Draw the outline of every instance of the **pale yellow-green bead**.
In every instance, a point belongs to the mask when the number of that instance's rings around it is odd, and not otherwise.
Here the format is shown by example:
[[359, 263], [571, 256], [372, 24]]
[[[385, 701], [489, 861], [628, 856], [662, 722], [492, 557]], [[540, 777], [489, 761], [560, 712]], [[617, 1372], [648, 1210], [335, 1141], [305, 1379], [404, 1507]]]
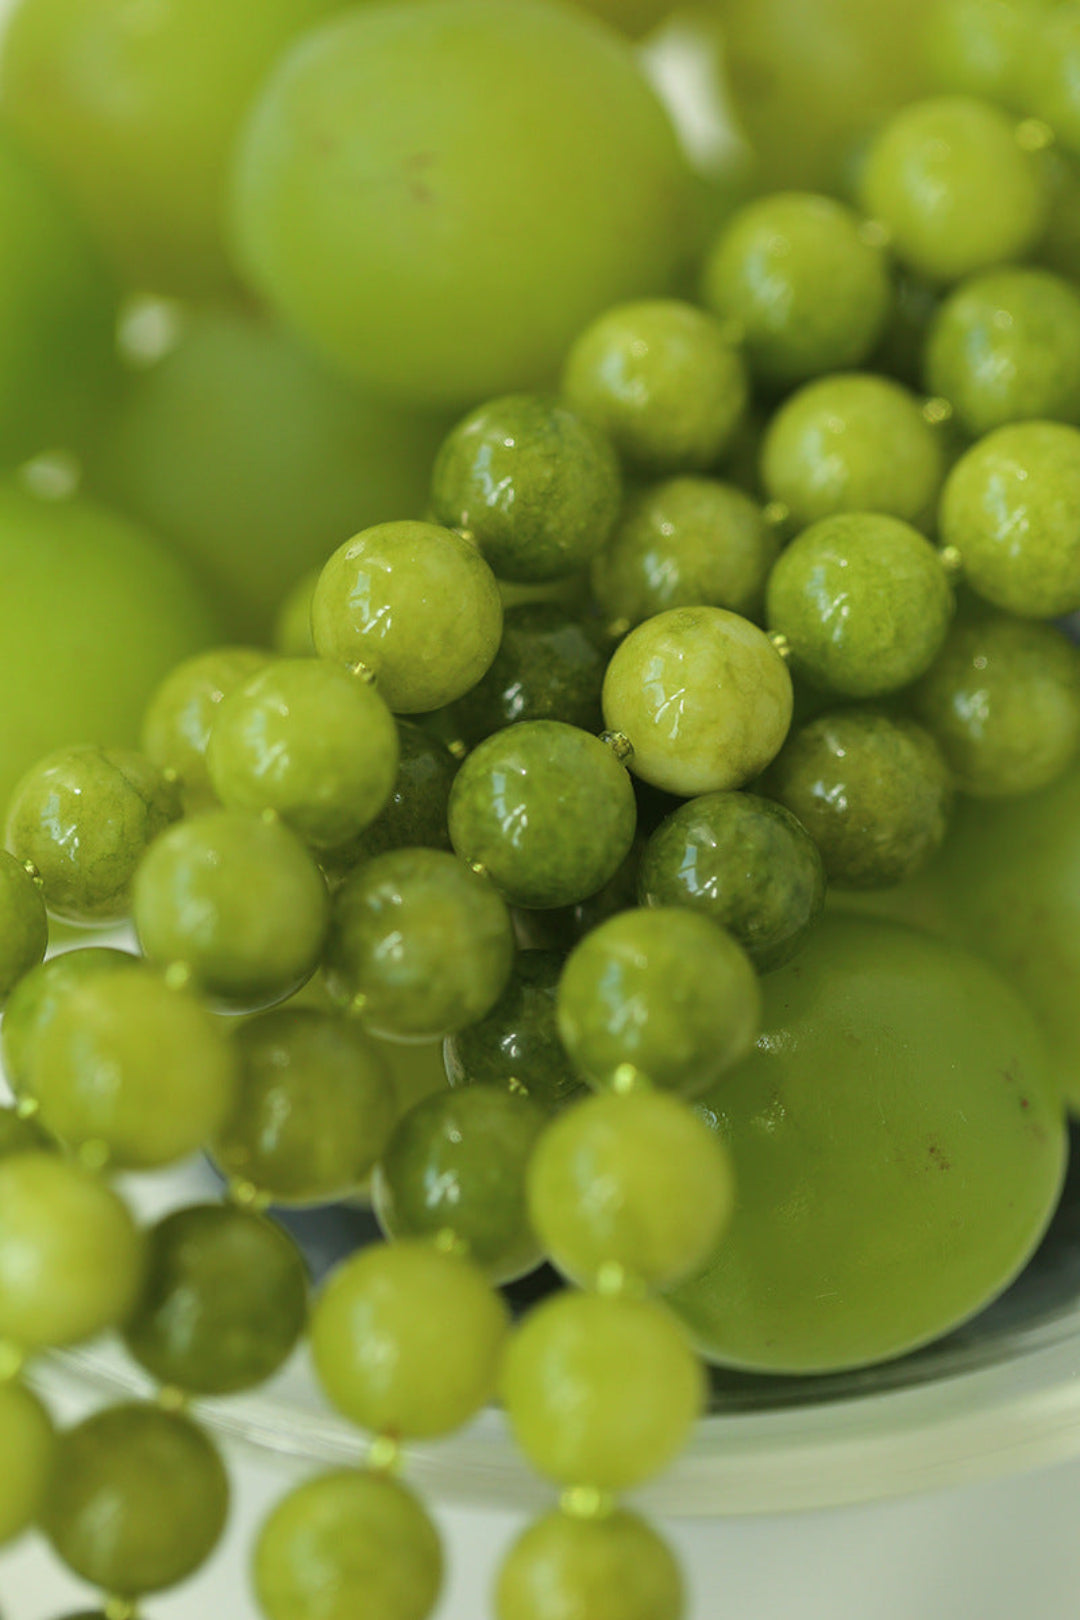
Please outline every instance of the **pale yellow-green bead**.
[[55, 1450], [54, 1432], [47, 1412], [35, 1395], [18, 1382], [0, 1383], [0, 1546], [16, 1537], [34, 1521], [44, 1501]]

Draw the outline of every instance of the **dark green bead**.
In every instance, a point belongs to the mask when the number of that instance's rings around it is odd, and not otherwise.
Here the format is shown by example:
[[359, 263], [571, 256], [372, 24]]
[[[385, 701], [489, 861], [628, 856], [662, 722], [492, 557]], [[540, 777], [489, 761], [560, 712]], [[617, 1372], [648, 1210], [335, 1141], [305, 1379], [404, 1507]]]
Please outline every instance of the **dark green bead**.
[[601, 692], [607, 659], [599, 630], [589, 629], [581, 619], [554, 602], [514, 606], [505, 612], [502, 642], [490, 670], [472, 690], [452, 708], [462, 740], [471, 747], [492, 733], [518, 721], [551, 719], [598, 732], [602, 727]]
[[0, 1159], [10, 1155], [25, 1152], [47, 1150], [55, 1144], [44, 1130], [31, 1118], [23, 1118], [11, 1107], [0, 1107]]
[[223, 1396], [253, 1388], [273, 1375], [289, 1356], [303, 1331], [307, 1315], [307, 1275], [303, 1259], [291, 1236], [262, 1216], [228, 1204], [209, 1204], [179, 1209], [154, 1226], [148, 1235], [146, 1273], [142, 1294], [123, 1332], [128, 1351], [162, 1384], [196, 1395]]
[[682, 905], [692, 907], [728, 929], [743, 946], [760, 971], [776, 967], [793, 955], [824, 904], [825, 878], [820, 852], [800, 822], [778, 803], [746, 792], [719, 792], [688, 801], [669, 816], [649, 839], [642, 861], [638, 893], [643, 904], [653, 906]]
[[56, 1553], [73, 1572], [89, 1583], [117, 1596], [132, 1597], [169, 1588], [196, 1571], [210, 1555], [224, 1530], [228, 1507], [228, 1479], [216, 1449], [191, 1419], [148, 1404], [132, 1403], [101, 1410], [60, 1437], [52, 1484], [41, 1523]]
[[395, 783], [386, 807], [354, 843], [335, 853], [335, 863], [353, 865], [364, 859], [399, 847], [423, 847], [450, 850], [447, 816], [449, 796], [459, 762], [440, 739], [414, 722], [398, 719], [399, 759]]
[[615, 452], [603, 432], [570, 409], [546, 398], [523, 394], [505, 396], [480, 406], [453, 429], [438, 453], [433, 474], [432, 505], [436, 521], [471, 534], [498, 578], [535, 583], [560, 578], [585, 566], [605, 541], [618, 514], [622, 486]]
[[4, 1001], [28, 972], [42, 961], [48, 944], [48, 924], [45, 903], [27, 868], [6, 850], [0, 849], [0, 1004]]
[[798, 817], [820, 849], [829, 881], [840, 887], [858, 889], [888, 888], [915, 874], [940, 847], [947, 829], [953, 795], [948, 763], [931, 735], [915, 722], [873, 710], [854, 708], [820, 716], [793, 734], [760, 785]]
[[584, 1091], [559, 1038], [556, 1023], [556, 992], [565, 956], [556, 951], [526, 950], [519, 952], [508, 985], [499, 1000], [485, 1018], [446, 1040], [444, 1051], [447, 1074], [451, 1087], [494, 1086], [522, 1093], [546, 1111], [553, 1112]]
[[399, 1122], [377, 1166], [373, 1182], [373, 1202], [384, 1232], [392, 1239], [450, 1234], [466, 1244], [470, 1258], [496, 1282], [505, 1282], [534, 1269], [543, 1256], [527, 1215], [525, 1172], [546, 1115], [526, 1097], [483, 1084], [432, 1096], [412, 1107]]
[[629, 776], [611, 749], [590, 733], [557, 721], [532, 721], [510, 727], [483, 741], [463, 763], [450, 800], [450, 831], [454, 846], [465, 861], [481, 864], [511, 904], [541, 908], [573, 905], [595, 893], [612, 877], [632, 845], [636, 823], [636, 802]]
[[0, 1050], [7, 1079], [19, 1097], [32, 1095], [31, 1075], [37, 1047], [67, 992], [85, 977], [116, 968], [130, 967], [136, 958], [130, 953], [106, 947], [89, 947], [62, 952], [37, 966], [21, 980], [8, 1001], [0, 1029]]

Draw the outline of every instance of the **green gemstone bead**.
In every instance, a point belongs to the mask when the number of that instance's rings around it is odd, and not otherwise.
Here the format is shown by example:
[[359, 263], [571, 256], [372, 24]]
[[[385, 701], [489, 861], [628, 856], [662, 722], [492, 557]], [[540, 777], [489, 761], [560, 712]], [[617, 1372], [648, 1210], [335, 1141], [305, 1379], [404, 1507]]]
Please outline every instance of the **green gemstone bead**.
[[312, 601], [312, 634], [317, 653], [327, 660], [362, 665], [375, 674], [381, 696], [394, 713], [426, 713], [452, 702], [471, 689], [489, 668], [497, 650], [502, 628], [502, 607], [496, 580], [476, 545], [450, 529], [412, 521], [381, 524], [363, 531], [334, 552], [321, 573]]
[[1006, 261], [1022, 258], [1036, 245], [1045, 223], [1049, 199], [1039, 155], [1023, 149], [1010, 116], [988, 102], [956, 95], [911, 103], [893, 116], [872, 140], [861, 170], [859, 190], [862, 209], [888, 228], [891, 248], [901, 262], [934, 282], [953, 282]]
[[514, 1436], [535, 1470], [559, 1484], [619, 1491], [635, 1486], [666, 1468], [684, 1445], [705, 1401], [703, 1371], [678, 1323], [663, 1305], [646, 1300], [567, 1292], [554, 1296], [532, 1310], [510, 1338], [503, 1358], [500, 1391]]
[[555, 1510], [537, 1520], [513, 1543], [501, 1566], [496, 1593], [497, 1620], [561, 1620], [574, 1615], [590, 1620], [681, 1620], [685, 1613], [683, 1584], [679, 1566], [668, 1546], [642, 1518], [621, 1509], [600, 1517], [583, 1518]]
[[357, 1024], [315, 1009], [286, 1007], [243, 1022], [233, 1036], [240, 1078], [235, 1105], [213, 1144], [213, 1154], [223, 1173], [269, 1194], [277, 1204], [325, 1203], [355, 1194], [384, 1148], [396, 1116], [395, 1088], [382, 1055]]
[[262, 1528], [255, 1548], [254, 1581], [257, 1599], [268, 1620], [357, 1620], [361, 1614], [374, 1620], [429, 1620], [442, 1585], [443, 1559], [438, 1533], [417, 1497], [402, 1482], [382, 1474], [345, 1470], [315, 1478], [295, 1489], [278, 1504]]
[[728, 930], [761, 972], [774, 968], [794, 955], [825, 902], [825, 875], [820, 853], [804, 827], [782, 806], [750, 793], [726, 792], [704, 795], [676, 808], [658, 827], [644, 849], [637, 892], [643, 906], [689, 906]]
[[618, 513], [622, 490], [618, 462], [607, 436], [576, 411], [547, 398], [517, 393], [487, 402], [465, 417], [444, 441], [436, 459], [432, 481], [432, 505], [436, 520], [470, 535], [498, 577], [512, 581], [537, 583], [561, 578], [582, 569], [604, 543]]
[[285, 997], [305, 982], [318, 965], [329, 920], [329, 903], [325, 883], [314, 861], [297, 836], [275, 818], [213, 809], [171, 828], [143, 858], [132, 892], [135, 926], [146, 957], [162, 965], [184, 964], [201, 990], [228, 1003], [242, 1006], [265, 1005]]
[[608, 1094], [592, 1097], [564, 1111], [544, 1132], [528, 1168], [528, 1207], [532, 1224], [548, 1257], [569, 1278], [583, 1288], [597, 1288], [607, 1268], [616, 1267], [649, 1288], [665, 1288], [695, 1271], [710, 1258], [732, 1214], [735, 1192], [733, 1171], [727, 1150], [688, 1106], [661, 1092], [638, 1091], [625, 1096]]
[[981, 798], [1025, 792], [1048, 786], [1065, 771], [1080, 745], [1080, 650], [1054, 627], [990, 612], [954, 625], [939, 657], [911, 694], [915, 712], [939, 743], [960, 790]]
[[451, 1033], [485, 1016], [506, 986], [514, 955], [513, 931], [507, 909], [490, 883], [453, 856], [437, 850], [403, 849], [381, 855], [357, 868], [337, 892], [326, 959], [328, 985], [336, 1002], [356, 1009], [374, 1032], [393, 1038], [430, 1039]]
[[468, 756], [457, 776], [450, 798], [449, 824], [452, 843], [463, 860], [482, 865], [499, 891], [514, 905], [541, 908], [572, 905], [596, 892], [611, 878], [631, 847], [636, 825], [636, 805], [631, 781], [614, 752], [595, 736], [562, 722], [537, 720], [515, 724], [486, 739]]
[[758, 504], [732, 485], [704, 477], [674, 478], [640, 491], [628, 502], [608, 544], [593, 563], [591, 576], [594, 595], [600, 610], [612, 624], [631, 627], [656, 614], [673, 608], [712, 605], [752, 618], [760, 615], [767, 576], [780, 548], [779, 531], [767, 522]]
[[142, 1279], [143, 1250], [140, 1236], [125, 1203], [98, 1176], [53, 1152], [26, 1152], [0, 1160], [0, 1339], [31, 1350], [80, 1342], [122, 1322], [131, 1309]]
[[33, 1117], [22, 1117], [14, 1107], [2, 1106], [0, 1110], [0, 1161], [10, 1155], [33, 1151], [49, 1151], [55, 1144]]
[[919, 400], [899, 383], [870, 374], [832, 375], [806, 385], [784, 403], [770, 423], [762, 448], [762, 477], [769, 498], [786, 506], [797, 529], [839, 512], [882, 512], [924, 529], [930, 527], [946, 467], [941, 437], [923, 416]]
[[318, 568], [305, 573], [289, 591], [282, 601], [275, 618], [272, 640], [274, 649], [281, 657], [294, 658], [316, 656], [311, 624], [311, 615], [315, 589], [322, 570]]
[[185, 806], [188, 812], [208, 807], [216, 801], [206, 766], [207, 747], [214, 719], [225, 697], [269, 662], [268, 655], [260, 649], [242, 646], [215, 648], [183, 661], [164, 678], [151, 697], [142, 722], [141, 743], [144, 754], [162, 771], [174, 771], [180, 782]]
[[228, 1204], [206, 1204], [179, 1209], [161, 1221], [148, 1234], [146, 1275], [141, 1295], [124, 1328], [124, 1342], [131, 1355], [162, 1384], [196, 1395], [223, 1396], [253, 1388], [273, 1375], [291, 1354], [305, 1327], [307, 1315], [307, 1274], [301, 1253], [288, 1233], [259, 1215]]
[[743, 359], [718, 320], [689, 304], [673, 300], [649, 300], [611, 308], [584, 330], [569, 351], [562, 376], [562, 390], [571, 407], [603, 428], [617, 449], [630, 463], [657, 474], [709, 468], [717, 463], [740, 422], [748, 402], [748, 380]]
[[1032, 53], [1034, 39], [1057, 0], [942, 0], [929, 11], [924, 31], [927, 63], [938, 88], [948, 93], [977, 97], [1020, 113], [1030, 110], [1024, 82], [1024, 63]]
[[943, 492], [940, 513], [941, 542], [959, 549], [967, 582], [984, 599], [1021, 617], [1053, 618], [1080, 608], [1080, 431], [1057, 423], [1025, 422], [1001, 427], [968, 450], [951, 472]]
[[104, 1409], [60, 1436], [57, 1458], [42, 1525], [57, 1555], [80, 1578], [118, 1596], [131, 1598], [178, 1584], [202, 1565], [217, 1545], [225, 1526], [229, 1493], [226, 1472], [215, 1448], [190, 1418], [152, 1405], [133, 1403]]
[[5, 850], [0, 850], [0, 1004], [4, 1003], [19, 983], [44, 957], [48, 942], [48, 922], [44, 899], [23, 863]]
[[578, 616], [555, 603], [538, 602], [511, 607], [505, 612], [502, 642], [491, 668], [471, 692], [453, 706], [452, 714], [462, 740], [472, 748], [495, 731], [522, 720], [556, 720], [594, 732], [602, 729], [601, 690], [607, 658], [602, 635]]
[[332, 849], [359, 835], [385, 807], [393, 788], [398, 766], [398, 736], [395, 720], [376, 689], [341, 666], [315, 658], [276, 660], [244, 681], [223, 700], [214, 719], [205, 761], [216, 796], [229, 808], [256, 813], [272, 810], [310, 846]]
[[401, 1118], [376, 1168], [372, 1188], [374, 1208], [388, 1238], [435, 1238], [448, 1233], [465, 1245], [469, 1256], [491, 1280], [501, 1284], [535, 1269], [542, 1256], [526, 1207], [525, 1178], [527, 1164], [544, 1124], [544, 1113], [526, 1098], [491, 1086], [475, 1086], [435, 1095], [417, 1104]]
[[425, 847], [447, 850], [451, 848], [447, 823], [449, 796], [459, 762], [441, 740], [415, 723], [398, 720], [399, 753], [397, 773], [387, 804], [355, 842], [342, 852], [349, 865], [392, 849], [407, 847]]
[[68, 989], [38, 1041], [31, 1080], [44, 1126], [66, 1143], [100, 1152], [117, 1169], [149, 1169], [175, 1162], [207, 1145], [228, 1117], [236, 1093], [236, 1065], [224, 1026], [187, 991], [170, 988], [153, 968], [137, 963], [124, 971], [87, 976]]
[[769, 580], [766, 614], [770, 628], [786, 637], [794, 666], [819, 688], [853, 697], [873, 697], [900, 689], [925, 672], [942, 647], [954, 610], [953, 594], [939, 554], [917, 530], [889, 516], [862, 512], [835, 515], [807, 528], [781, 555]]
[[1077, 68], [1080, 63], [1080, 11], [1075, 4], [1049, 4], [1026, 31], [1020, 65], [1020, 88], [1024, 111], [1046, 121], [1069, 154], [1080, 155], [1080, 94], [1076, 83]]
[[44, 1505], [54, 1460], [55, 1438], [52, 1424], [46, 1409], [33, 1393], [16, 1381], [0, 1382], [0, 1455], [5, 1460], [0, 1476], [0, 1547], [17, 1537], [35, 1521]]
[[670, 793], [686, 796], [740, 786], [760, 773], [779, 750], [789, 727], [792, 709], [791, 680], [782, 657], [760, 629], [733, 613], [707, 606], [675, 609], [657, 615], [632, 630], [613, 655], [604, 681], [603, 700], [606, 725], [627, 739], [634, 750], [627, 763], [639, 778]]
[[452, 1087], [475, 1085], [498, 1086], [526, 1096], [547, 1113], [555, 1112], [584, 1090], [559, 1038], [556, 1021], [556, 992], [565, 957], [557, 951], [523, 950], [517, 956], [505, 991], [486, 1017], [447, 1039], [444, 1049], [447, 1076]]
[[140, 858], [153, 839], [181, 814], [178, 788], [145, 757], [131, 750], [79, 747], [56, 751], [29, 771], [14, 790], [8, 809], [6, 836], [7, 847], [22, 861], [31, 861], [40, 873], [43, 897], [51, 913], [74, 922], [100, 924], [121, 920], [130, 913], [132, 879]]
[[339, 1266], [322, 1290], [312, 1313], [310, 1338], [316, 1373], [328, 1398], [347, 1418], [368, 1431], [408, 1439], [432, 1438], [452, 1432], [473, 1417], [494, 1393], [509, 1319], [503, 1301], [473, 1264], [422, 1241], [407, 1240], [370, 1246]]
[[705, 260], [702, 285], [704, 300], [712, 310], [741, 327], [747, 356], [755, 378], [773, 386], [788, 386], [822, 374], [859, 365], [870, 355], [888, 319], [892, 298], [886, 259], [881, 247], [868, 238], [855, 213], [832, 198], [811, 193], [787, 192], [757, 198], [740, 209], [728, 220]]
[[20, 982], [8, 1000], [0, 1028], [0, 1049], [6, 1078], [19, 1098], [33, 1096], [32, 1072], [40, 1039], [70, 988], [87, 976], [114, 969], [131, 967], [136, 959], [130, 953], [106, 947], [90, 947], [61, 952], [32, 969]]
[[886, 888], [906, 880], [922, 868], [941, 845], [947, 830], [953, 792], [949, 767], [933, 736], [909, 719], [868, 709], [852, 708], [818, 716], [792, 735], [761, 784], [798, 818], [820, 849], [829, 882], [843, 888], [864, 889]]

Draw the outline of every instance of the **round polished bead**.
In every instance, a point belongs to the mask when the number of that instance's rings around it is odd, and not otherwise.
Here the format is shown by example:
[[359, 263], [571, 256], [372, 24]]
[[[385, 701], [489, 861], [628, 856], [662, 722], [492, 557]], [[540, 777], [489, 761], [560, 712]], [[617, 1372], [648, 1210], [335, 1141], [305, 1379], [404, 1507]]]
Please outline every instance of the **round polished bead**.
[[509, 607], [505, 613], [502, 642], [491, 668], [471, 692], [452, 707], [452, 718], [464, 742], [473, 747], [493, 732], [520, 721], [550, 719], [598, 732], [602, 724], [600, 693], [608, 654], [603, 635], [577, 614], [553, 602], [535, 602]]
[[449, 795], [459, 763], [441, 739], [414, 722], [398, 720], [398, 765], [394, 783], [384, 808], [353, 843], [335, 854], [335, 861], [343, 857], [350, 867], [361, 860], [400, 847], [425, 847], [447, 850], [451, 849], [447, 821]]
[[281, 602], [275, 617], [272, 642], [275, 651], [282, 657], [293, 658], [315, 656], [315, 649], [311, 626], [311, 611], [314, 593], [322, 568], [316, 568], [304, 574], [292, 587]]
[[559, 1620], [565, 1616], [589, 1616], [591, 1620], [681, 1620], [685, 1612], [683, 1583], [679, 1565], [668, 1546], [644, 1520], [624, 1510], [587, 1518], [555, 1510], [535, 1521], [515, 1540], [501, 1566], [496, 1593], [497, 1620]]
[[948, 93], [976, 96], [1022, 114], [1031, 109], [1024, 81], [1024, 65], [1038, 49], [1035, 40], [1057, 0], [942, 0], [929, 11], [925, 37], [927, 60], [937, 87]]
[[5, 1463], [0, 1475], [0, 1547], [17, 1537], [35, 1521], [45, 1502], [55, 1453], [55, 1436], [48, 1413], [37, 1397], [19, 1382], [0, 1380], [0, 1451]]
[[0, 1050], [6, 1079], [20, 1098], [33, 1096], [31, 1077], [38, 1044], [70, 988], [89, 975], [131, 966], [137, 960], [131, 953], [107, 947], [90, 947], [64, 951], [33, 968], [19, 983], [6, 1005], [0, 1029]]
[[207, 771], [206, 753], [214, 718], [224, 698], [236, 687], [267, 664], [269, 656], [259, 648], [228, 645], [196, 655], [175, 666], [152, 694], [143, 719], [140, 743], [145, 754], [161, 771], [173, 771], [179, 779], [186, 809], [191, 812], [216, 802]]
[[29, 971], [42, 962], [48, 942], [48, 922], [44, 900], [25, 865], [5, 850], [0, 849], [0, 1005], [4, 1002]]
[[447, 1077], [451, 1086], [488, 1085], [523, 1094], [546, 1112], [554, 1112], [584, 1090], [559, 1038], [556, 1020], [556, 993], [564, 959], [560, 952], [532, 949], [518, 952], [506, 990], [485, 1018], [446, 1039], [444, 1051]]
[[1051, 4], [1026, 28], [1019, 62], [1020, 92], [1024, 111], [1046, 122], [1069, 153], [1080, 156], [1080, 93], [1077, 86], [1077, 69], [1080, 62], [1080, 16], [1074, 4]]

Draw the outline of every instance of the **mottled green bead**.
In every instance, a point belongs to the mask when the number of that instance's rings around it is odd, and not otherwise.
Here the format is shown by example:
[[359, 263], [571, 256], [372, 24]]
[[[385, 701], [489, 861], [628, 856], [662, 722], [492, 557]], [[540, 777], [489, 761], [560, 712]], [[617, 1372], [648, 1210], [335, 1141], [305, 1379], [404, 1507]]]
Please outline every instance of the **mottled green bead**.
[[28, 972], [43, 960], [48, 943], [48, 922], [44, 899], [23, 862], [0, 848], [0, 1003], [4, 1002]]
[[606, 547], [593, 562], [591, 578], [595, 600], [611, 624], [627, 629], [664, 610], [706, 604], [754, 618], [760, 613], [767, 576], [781, 546], [777, 527], [767, 522], [758, 504], [731, 484], [699, 477], [673, 478], [638, 492], [628, 503]]
[[531, 603], [507, 609], [500, 648], [488, 672], [470, 693], [453, 706], [453, 717], [462, 740], [472, 747], [495, 731], [519, 721], [551, 719], [592, 731], [602, 729], [601, 691], [608, 653], [599, 629], [586, 624], [582, 617], [554, 603]]
[[679, 1565], [668, 1546], [643, 1519], [623, 1509], [589, 1519], [554, 1510], [532, 1523], [513, 1543], [500, 1568], [496, 1593], [497, 1620], [557, 1620], [563, 1616], [587, 1616], [589, 1620], [681, 1620], [685, 1613], [683, 1583]]
[[947, 93], [974, 96], [1021, 113], [1030, 110], [1023, 83], [1023, 66], [1032, 49], [1032, 39], [1057, 0], [941, 0], [928, 11], [924, 32], [926, 59], [937, 88]]
[[280, 656], [294, 658], [316, 655], [311, 625], [311, 612], [315, 589], [321, 572], [321, 567], [305, 573], [292, 587], [282, 601], [275, 617], [272, 640], [273, 648]]
[[760, 971], [771, 969], [792, 957], [823, 907], [826, 879], [819, 851], [801, 823], [782, 806], [750, 793], [720, 792], [695, 798], [672, 812], [652, 834], [642, 857], [638, 893], [643, 906], [689, 906], [728, 930], [738, 940]]
[[387, 1066], [375, 1045], [355, 1022], [311, 1008], [288, 1006], [243, 1022], [234, 1033], [234, 1046], [239, 1072], [238, 1089], [233, 1109], [213, 1144], [214, 1157], [224, 1173], [269, 1194], [276, 1204], [323, 1203], [355, 1194], [384, 1148], [396, 1116], [395, 1089]]
[[0, 1455], [5, 1460], [0, 1476], [0, 1547], [22, 1533], [34, 1522], [44, 1504], [54, 1461], [55, 1441], [53, 1427], [46, 1409], [34, 1394], [17, 1381], [0, 1381]]
[[1060, 423], [1026, 422], [1004, 426], [972, 446], [953, 469], [944, 488], [940, 511], [941, 542], [959, 549], [966, 580], [979, 596], [999, 607], [1023, 617], [1053, 618], [1080, 608], [1080, 431]]
[[563, 370], [562, 389], [571, 407], [603, 428], [619, 452], [631, 463], [656, 474], [713, 467], [727, 446], [745, 410], [749, 393], [745, 364], [724, 327], [711, 316], [689, 304], [673, 300], [650, 300], [611, 308], [586, 328], [571, 348]]
[[506, 990], [485, 1018], [447, 1039], [444, 1050], [447, 1077], [452, 1087], [479, 1085], [498, 1086], [524, 1095], [547, 1112], [554, 1112], [584, 1090], [559, 1038], [556, 1021], [556, 992], [565, 956], [558, 952], [534, 949], [519, 951]]
[[352, 1007], [377, 1034], [406, 1039], [429, 1039], [449, 1034], [483, 1017], [499, 998], [510, 974], [515, 944], [508, 911], [492, 884], [452, 855], [429, 849], [403, 849], [380, 855], [356, 868], [337, 893], [326, 956], [327, 982], [337, 1003]]
[[216, 802], [206, 766], [206, 753], [214, 718], [222, 701], [236, 687], [267, 664], [270, 655], [258, 648], [229, 645], [198, 654], [180, 663], [165, 677], [150, 699], [142, 721], [141, 746], [147, 757], [162, 771], [173, 771], [179, 779], [185, 805], [189, 813]]
[[7, 1080], [20, 1098], [34, 1095], [31, 1078], [37, 1045], [70, 987], [86, 976], [116, 968], [130, 967], [135, 959], [130, 953], [106, 947], [91, 947], [61, 952], [33, 969], [21, 980], [8, 1001], [0, 1028], [0, 1051]]
[[988, 102], [957, 95], [913, 102], [896, 113], [874, 137], [861, 169], [859, 186], [861, 207], [888, 229], [891, 248], [901, 262], [932, 281], [948, 283], [1012, 259], [1023, 258], [1037, 243], [1045, 223], [1048, 201], [1045, 177], [1038, 155], [1023, 148], [1011, 117]]
[[208, 811], [169, 830], [144, 857], [134, 881], [134, 921], [145, 955], [165, 967], [183, 963], [201, 990], [228, 1003], [245, 1007], [267, 1005], [293, 992], [317, 967], [329, 921], [329, 903], [324, 881], [311, 855], [293, 832], [276, 819], [223, 809]]
[[1080, 63], [1080, 8], [1074, 3], [1050, 4], [1026, 32], [1020, 64], [1020, 88], [1024, 111], [1046, 121], [1066, 150], [1080, 157], [1080, 89], [1076, 80]]
[[602, 693], [607, 727], [627, 738], [633, 750], [627, 763], [639, 778], [670, 793], [686, 796], [742, 785], [760, 773], [779, 750], [789, 727], [793, 703], [791, 681], [783, 659], [764, 633], [748, 621], [725, 610], [706, 606], [675, 609], [656, 615], [630, 632], [611, 658]]
[[376, 1167], [372, 1185], [373, 1203], [383, 1231], [393, 1240], [409, 1237], [437, 1239], [451, 1234], [492, 1281], [503, 1283], [533, 1270], [541, 1259], [540, 1246], [530, 1224], [525, 1191], [526, 1167], [544, 1124], [545, 1114], [525, 1097], [491, 1086], [472, 1086], [426, 1098], [402, 1116]]
[[953, 594], [939, 554], [917, 530], [894, 518], [872, 513], [849, 513], [827, 518], [807, 528], [781, 555], [769, 580], [766, 615], [770, 629], [786, 637], [794, 666], [819, 688], [853, 697], [878, 696], [907, 686], [927, 669], [942, 647], [954, 610]]
[[955, 624], [939, 657], [911, 694], [914, 711], [938, 741], [960, 790], [980, 798], [1027, 792], [1049, 785], [1065, 771], [1080, 745], [1080, 650], [1055, 627], [989, 612]]
[[374, 673], [382, 697], [394, 713], [426, 713], [454, 701], [474, 686], [490, 665], [499, 645], [503, 609], [495, 578], [476, 545], [450, 529], [427, 523], [409, 521], [382, 524], [361, 532], [334, 552], [321, 573], [312, 601], [312, 634], [317, 653], [328, 660], [362, 665]]
[[862, 363], [872, 351], [884, 327], [892, 301], [887, 264], [882, 248], [867, 235], [855, 213], [834, 199], [812, 193], [788, 192], [757, 198], [736, 212], [724, 227], [704, 263], [703, 298], [712, 310], [741, 326], [747, 355], [755, 377], [769, 384], [785, 386]]
[[924, 416], [919, 400], [900, 384], [886, 378], [864, 374], [834, 375], [808, 384], [788, 399], [771, 420], [762, 449], [762, 476], [769, 498], [784, 504], [796, 529], [840, 512], [872, 512], [888, 514], [921, 528], [929, 528], [947, 465], [940, 435]]
[[398, 720], [398, 767], [391, 793], [382, 811], [352, 843], [333, 853], [333, 863], [347, 869], [372, 856], [402, 847], [424, 847], [449, 850], [448, 807], [451, 788], [460, 762], [439, 737], [414, 722]]
[[128, 1598], [172, 1587], [197, 1570], [211, 1554], [224, 1531], [229, 1501], [228, 1479], [216, 1449], [190, 1418], [149, 1404], [132, 1403], [103, 1409], [62, 1435], [42, 1525], [57, 1555], [78, 1577], [112, 1594]]
[[914, 875], [940, 847], [947, 830], [953, 792], [949, 768], [934, 738], [913, 721], [869, 709], [854, 708], [821, 715], [793, 733], [761, 784], [796, 816], [820, 848], [829, 882], [845, 889], [888, 888]]
[[124, 1328], [124, 1343], [134, 1359], [162, 1384], [196, 1395], [221, 1396], [249, 1390], [272, 1376], [289, 1356], [303, 1332], [307, 1314], [307, 1274], [302, 1256], [288, 1233], [259, 1214], [228, 1204], [202, 1204], [178, 1209], [155, 1225], [148, 1234], [146, 1277], [141, 1295]]
[[395, 719], [373, 686], [341, 666], [312, 657], [275, 660], [236, 687], [221, 703], [213, 724], [205, 761], [216, 796], [229, 808], [253, 812], [273, 811], [308, 843], [317, 848], [334, 848], [359, 835], [384, 807], [392, 790], [398, 766], [398, 737]]
[[1029, 268], [1011, 268], [992, 272], [961, 284], [942, 305], [930, 330], [925, 359], [928, 387], [950, 401], [964, 430], [975, 439], [1007, 423], [1036, 418], [1076, 424], [1080, 421], [1080, 294], [1065, 280], [1048, 272]]
[[130, 911], [132, 878], [140, 857], [155, 837], [181, 814], [178, 788], [147, 759], [134, 751], [81, 746], [57, 751], [32, 768], [15, 788], [7, 810], [6, 843], [20, 861], [31, 861], [40, 875], [43, 896], [51, 914], [79, 923], [102, 924], [124, 919]]
[[604, 433], [574, 410], [544, 397], [515, 393], [482, 404], [454, 428], [438, 452], [432, 478], [432, 506], [436, 520], [470, 535], [498, 577], [512, 581], [539, 582], [558, 579], [583, 568], [604, 542], [618, 514], [622, 482], [614, 449]]

